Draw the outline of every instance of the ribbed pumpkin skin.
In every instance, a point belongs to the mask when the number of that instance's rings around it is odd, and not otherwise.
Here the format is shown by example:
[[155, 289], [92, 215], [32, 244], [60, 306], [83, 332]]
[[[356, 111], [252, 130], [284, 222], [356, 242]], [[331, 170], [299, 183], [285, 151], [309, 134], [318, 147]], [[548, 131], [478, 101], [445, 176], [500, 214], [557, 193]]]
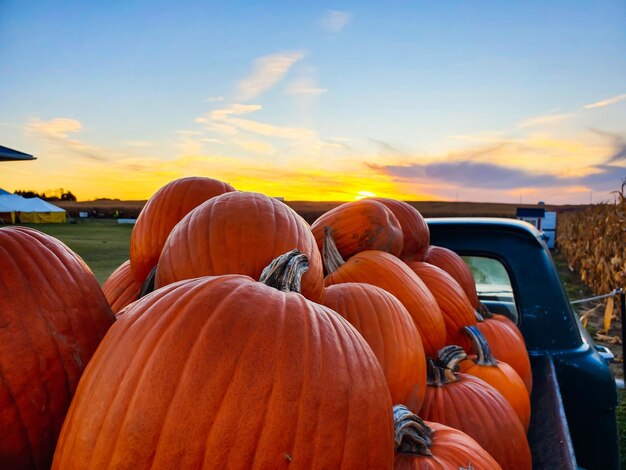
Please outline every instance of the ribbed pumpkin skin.
[[392, 404], [382, 371], [371, 349], [354, 329], [337, 314], [294, 293], [284, 293], [239, 274], [186, 280], [160, 289], [128, 307], [106, 336], [84, 375], [60, 436], [53, 465], [56, 469], [148, 468], [312, 468], [390, 468], [393, 464], [393, 439]]
[[399, 257], [404, 261], [422, 261], [430, 242], [430, 235], [428, 226], [420, 213], [412, 206], [405, 202], [386, 198], [370, 198], [373, 200], [381, 203], [391, 210], [398, 220], [403, 233], [403, 247]]
[[161, 188], [151, 197], [142, 210], [133, 228], [130, 245], [130, 260], [133, 273], [137, 281], [142, 283], [152, 269], [157, 263], [164, 244], [173, 227], [187, 214], [193, 209], [208, 199], [227, 192], [236, 191], [231, 185], [214, 179], [202, 177], [186, 177], [172, 181]]
[[426, 387], [426, 358], [419, 333], [409, 313], [399, 300], [386, 291], [373, 285], [361, 283], [343, 283], [326, 287], [323, 304], [339, 314], [355, 327], [368, 343], [382, 366], [392, 398], [392, 403], [403, 403], [416, 414], [421, 407]]
[[48, 468], [51, 462], [57, 438], [82, 372], [114, 319], [113, 315], [95, 277], [83, 261], [59, 241], [35, 230], [21, 227], [6, 227], [0, 229], [0, 468]]
[[420, 415], [424, 420], [433, 421], [458, 429], [469, 435], [495, 459], [503, 468], [512, 470], [532, 468], [531, 456], [525, 431], [513, 408], [499, 392], [482, 380], [471, 375], [459, 373], [460, 380], [443, 386], [428, 386], [424, 403]]
[[323, 272], [321, 256], [309, 225], [294, 211], [282, 202], [259, 193], [231, 192], [211, 199], [189, 213], [173, 230], [162, 251], [156, 275], [156, 286], [161, 287], [176, 281], [209, 275], [242, 274], [258, 279], [263, 269], [277, 256], [296, 248], [309, 257], [309, 269], [302, 278], [302, 294], [310, 300], [321, 302], [323, 294]]
[[516, 371], [523, 381], [529, 394], [532, 392], [532, 373], [530, 361], [523, 337], [520, 331], [512, 322], [501, 315], [494, 315], [493, 317], [477, 323], [477, 327], [485, 337], [495, 358], [506, 363]]
[[368, 250], [381, 250], [399, 257], [403, 247], [403, 233], [399, 222], [391, 210], [381, 203], [370, 199], [365, 199], [343, 204], [327, 212], [321, 216], [312, 224], [311, 228], [316, 240], [318, 248], [321, 252], [324, 238], [324, 227], [328, 226], [332, 228], [333, 238], [339, 252], [343, 259], [348, 259], [357, 253]]
[[130, 266], [130, 260], [127, 260], [118, 267], [106, 280], [102, 287], [103, 292], [114, 314], [116, 314], [126, 306], [136, 300], [141, 292], [142, 284], [135, 279]]
[[418, 329], [426, 355], [432, 357], [436, 357], [437, 351], [445, 345], [446, 334], [444, 321], [439, 307], [433, 295], [415, 273], [403, 262], [394, 256], [382, 251], [371, 250], [359, 253], [351, 258], [334, 272], [326, 276], [325, 281], [326, 286], [348, 282], [357, 282], [373, 284], [384, 289], [394, 295], [407, 309]]
[[529, 394], [523, 381], [514, 369], [504, 362], [498, 360], [496, 366], [479, 365], [474, 363], [472, 356], [468, 359], [459, 363], [461, 372], [475, 376], [483, 380], [500, 392], [503, 396], [512, 406], [519, 418], [526, 431], [528, 431], [530, 420], [531, 410]]
[[465, 292], [473, 308], [478, 310], [479, 302], [474, 279], [471, 270], [461, 257], [453, 251], [446, 248], [431, 245], [426, 252], [423, 261], [434, 265], [442, 269], [452, 276], [461, 286]]
[[429, 448], [433, 456], [424, 456], [401, 453], [396, 453], [394, 470], [443, 470], [467, 468], [472, 468], [476, 470], [496, 470], [501, 468], [494, 458], [473, 439], [466, 434], [454, 428], [437, 423], [428, 421], [424, 423], [434, 431], [431, 436], [432, 444]]
[[435, 298], [442, 312], [446, 328], [446, 345], [452, 345], [456, 344], [468, 351], [471, 347], [471, 342], [462, 330], [464, 326], [474, 325], [477, 323], [474, 310], [464, 291], [455, 279], [442, 269], [428, 263], [414, 261], [406, 263], [420, 278], [424, 282]]

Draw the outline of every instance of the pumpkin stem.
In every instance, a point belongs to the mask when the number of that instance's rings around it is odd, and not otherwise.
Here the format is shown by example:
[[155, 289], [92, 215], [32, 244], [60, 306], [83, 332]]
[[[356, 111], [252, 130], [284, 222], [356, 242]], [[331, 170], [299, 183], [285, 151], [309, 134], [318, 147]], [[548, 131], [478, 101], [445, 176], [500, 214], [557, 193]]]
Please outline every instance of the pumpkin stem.
[[458, 363], [468, 358], [461, 346], [451, 345], [443, 348], [438, 351], [438, 360], [429, 359], [427, 365], [427, 381], [428, 385], [439, 387], [458, 381], [459, 377], [455, 373], [458, 369]]
[[[481, 322], [485, 321], [485, 319], [478, 310], [474, 310], [474, 312], [477, 322]], [[480, 310], [480, 307], [479, 308]]]
[[429, 448], [432, 444], [431, 436], [433, 432], [418, 416], [414, 414], [404, 405], [394, 405], [393, 409], [394, 423], [394, 432], [395, 448], [396, 452], [400, 452], [428, 456], [432, 455]]
[[477, 357], [474, 361], [477, 365], [496, 366], [497, 363], [490, 349], [488, 342], [482, 333], [477, 327], [472, 325], [473, 326], [465, 326], [464, 329], [465, 333], [470, 337], [477, 355]]
[[453, 370], [446, 368], [441, 362], [429, 358], [427, 361], [427, 385], [437, 387], [445, 386], [446, 384], [453, 383], [460, 379], [455, 374]]
[[155, 281], [157, 266], [155, 265], [150, 272], [144, 281], [141, 288], [138, 298], [139, 299], [150, 293], [154, 291], [155, 285]]
[[484, 318], [482, 319], [487, 319], [493, 317], [493, 313], [491, 313], [487, 307], [483, 302], [479, 301], [478, 306], [478, 313]]
[[301, 279], [303, 275], [309, 268], [308, 256], [296, 249], [275, 258], [263, 271], [259, 279], [260, 282], [284, 292], [301, 292]]
[[467, 355], [461, 346], [454, 345], [450, 345], [443, 348], [438, 351], [438, 355], [439, 361], [442, 365], [442, 366], [451, 371], [458, 371], [458, 364], [463, 361], [467, 359]]
[[322, 255], [324, 267], [328, 274], [335, 272], [338, 268], [344, 264], [345, 262], [338, 250], [334, 241], [332, 227], [328, 226], [324, 226], [324, 238], [322, 246]]

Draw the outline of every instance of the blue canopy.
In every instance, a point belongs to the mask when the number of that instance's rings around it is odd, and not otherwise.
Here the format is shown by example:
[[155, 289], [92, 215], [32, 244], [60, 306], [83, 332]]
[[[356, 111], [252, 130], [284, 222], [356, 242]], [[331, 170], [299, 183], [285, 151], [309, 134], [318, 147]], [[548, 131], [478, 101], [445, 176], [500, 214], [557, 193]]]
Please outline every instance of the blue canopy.
[[0, 146], [0, 161], [11, 161], [32, 160], [37, 159], [32, 155], [2, 146]]

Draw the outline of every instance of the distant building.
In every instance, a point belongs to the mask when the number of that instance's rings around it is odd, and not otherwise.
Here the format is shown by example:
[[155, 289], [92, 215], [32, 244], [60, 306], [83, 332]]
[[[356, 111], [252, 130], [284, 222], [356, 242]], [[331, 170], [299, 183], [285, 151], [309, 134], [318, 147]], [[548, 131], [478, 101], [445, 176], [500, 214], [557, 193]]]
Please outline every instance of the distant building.
[[555, 247], [556, 231], [556, 212], [551, 211], [547, 211], [543, 208], [517, 208], [516, 213], [516, 218], [530, 223], [543, 232], [545, 236], [545, 240], [548, 248], [552, 249]]

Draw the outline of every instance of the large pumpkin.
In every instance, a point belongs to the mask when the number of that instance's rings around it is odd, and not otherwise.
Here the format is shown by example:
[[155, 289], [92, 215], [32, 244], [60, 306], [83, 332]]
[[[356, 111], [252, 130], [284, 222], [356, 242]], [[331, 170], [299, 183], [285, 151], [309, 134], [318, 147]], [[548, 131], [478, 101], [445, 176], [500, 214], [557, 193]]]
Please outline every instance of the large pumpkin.
[[481, 379], [471, 375], [453, 372], [459, 362], [465, 358], [465, 353], [459, 355], [457, 346], [448, 346], [440, 351], [438, 364], [430, 360], [427, 392], [420, 414], [424, 420], [433, 421], [461, 430], [479, 443], [503, 468], [514, 470], [521, 469], [530, 470], [532, 466], [531, 455], [525, 430], [516, 413], [509, 403], [498, 391]]
[[258, 193], [230, 192], [208, 200], [189, 213], [175, 228], [166, 242], [159, 260], [156, 276], [156, 287], [161, 287], [176, 281], [207, 275], [242, 274], [258, 279], [263, 269], [276, 257], [293, 249], [298, 249], [309, 257], [311, 269], [302, 277], [302, 295], [314, 301], [321, 302], [323, 294], [323, 271], [321, 257], [309, 225], [296, 212], [279, 200]]
[[445, 345], [446, 333], [444, 320], [436, 300], [423, 282], [407, 265], [396, 257], [386, 252], [373, 250], [360, 252], [344, 262], [334, 247], [331, 229], [328, 229], [324, 245], [324, 262], [328, 274], [325, 279], [326, 286], [349, 282], [355, 282], [372, 284], [382, 288], [394, 295], [404, 306], [408, 311], [418, 329], [426, 355], [435, 357], [438, 350]]
[[129, 259], [118, 267], [106, 280], [102, 287], [103, 292], [114, 314], [116, 314], [126, 306], [139, 298], [142, 287], [142, 283], [138, 282], [134, 276], [131, 269]]
[[475, 469], [496, 470], [502, 467], [473, 439], [463, 432], [448, 426], [433, 422], [423, 421], [417, 416], [409, 411], [404, 405], [394, 405], [394, 423], [396, 450], [394, 470], [414, 470]]
[[[283, 292], [243, 275], [226, 275], [181, 281], [153, 292], [128, 307], [107, 335], [85, 373], [62, 430], [53, 465], [55, 469], [146, 468], [390, 468], [393, 464], [393, 437], [392, 404], [382, 370], [369, 346], [349, 323], [328, 308], [309, 301], [296, 292]], [[297, 275], [283, 286], [287, 290], [296, 284]], [[302, 258], [288, 266], [299, 272]]]
[[34, 230], [21, 227], [6, 227], [0, 229], [0, 468], [49, 468], [59, 432], [82, 373], [89, 360], [114, 319], [113, 315], [95, 277], [82, 260], [58, 240]]
[[377, 250], [386, 251], [398, 257], [402, 251], [403, 243], [403, 232], [399, 222], [392, 211], [383, 204], [371, 199], [365, 199], [357, 201], [345, 203], [325, 213], [314, 222], [311, 227], [320, 251], [324, 242], [324, 233], [325, 227], [330, 227], [333, 232], [334, 241], [339, 252], [345, 260], [359, 252], [369, 250]]
[[391, 210], [398, 220], [403, 234], [403, 247], [399, 257], [405, 261], [422, 261], [430, 242], [430, 238], [429, 227], [419, 211], [412, 206], [405, 202], [392, 199], [375, 197], [370, 199], [381, 203]]
[[431, 245], [426, 252], [423, 260], [442, 269], [452, 276], [461, 286], [464, 290], [473, 308], [478, 310], [479, 306], [479, 301], [476, 289], [476, 285], [470, 268], [461, 257], [453, 251], [446, 248]]
[[460, 371], [480, 378], [500, 392], [508, 401], [516, 412], [525, 429], [528, 430], [531, 413], [529, 393], [522, 379], [513, 368], [506, 363], [495, 359], [491, 352], [488, 342], [475, 325], [464, 329], [474, 344], [476, 356], [459, 362]]
[[459, 344], [466, 350], [472, 345], [463, 330], [463, 327], [476, 324], [476, 316], [471, 304], [464, 291], [454, 278], [439, 267], [424, 262], [415, 261], [406, 263], [420, 278], [428, 288], [435, 298], [441, 310], [446, 328], [446, 344]]
[[142, 210], [133, 228], [130, 244], [130, 260], [133, 273], [137, 281], [142, 283], [157, 263], [163, 246], [173, 227], [190, 211], [205, 201], [215, 196], [235, 190], [231, 185], [211, 178], [201, 177], [184, 177], [171, 182], [162, 187], [151, 197]]
[[416, 412], [420, 409], [426, 389], [426, 358], [419, 333], [409, 313], [398, 299], [383, 289], [370, 284], [360, 283], [342, 283], [330, 286], [325, 289], [324, 304], [349, 321], [369, 344], [380, 363], [385, 374], [393, 403], [403, 403]]

